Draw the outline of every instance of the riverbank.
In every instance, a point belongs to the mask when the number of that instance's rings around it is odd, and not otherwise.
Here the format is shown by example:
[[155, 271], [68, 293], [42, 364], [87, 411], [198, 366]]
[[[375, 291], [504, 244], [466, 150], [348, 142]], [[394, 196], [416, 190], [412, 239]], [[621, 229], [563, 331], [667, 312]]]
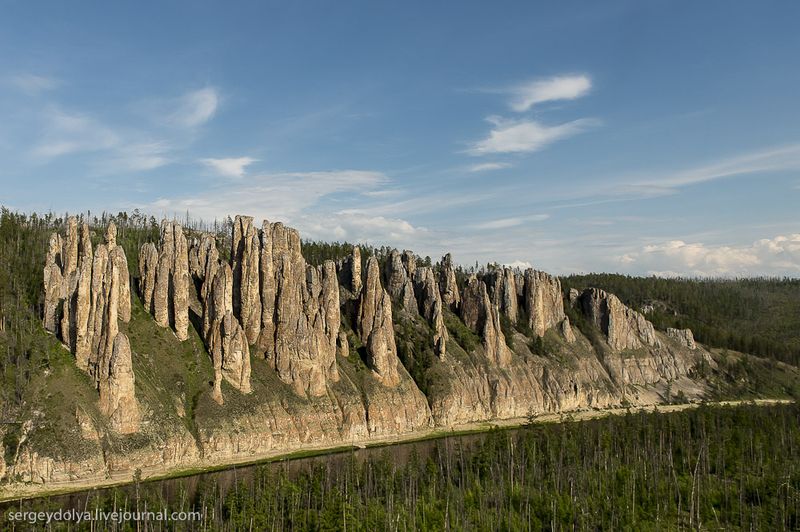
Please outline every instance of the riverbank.
[[[158, 481], [229, 469], [239, 466], [249, 466], [345, 452], [366, 448], [372, 448], [482, 432], [497, 428], [512, 429], [535, 423], [553, 423], [579, 421], [629, 413], [658, 411], [665, 413], [697, 408], [702, 405], [713, 406], [735, 406], [749, 404], [763, 406], [793, 403], [791, 399], [758, 399], [699, 403], [647, 405], [638, 407], [585, 410], [540, 415], [533, 418], [514, 418], [470, 423], [449, 427], [436, 427], [432, 429], [387, 437], [355, 440], [348, 445], [330, 446], [307, 446], [296, 451], [267, 453], [255, 456], [245, 456], [238, 460], [204, 461], [177, 468], [152, 467], [141, 470], [141, 482]], [[0, 502], [51, 496], [130, 484], [135, 481], [128, 472], [99, 480], [93, 479], [59, 483], [4, 486], [0, 489]]]

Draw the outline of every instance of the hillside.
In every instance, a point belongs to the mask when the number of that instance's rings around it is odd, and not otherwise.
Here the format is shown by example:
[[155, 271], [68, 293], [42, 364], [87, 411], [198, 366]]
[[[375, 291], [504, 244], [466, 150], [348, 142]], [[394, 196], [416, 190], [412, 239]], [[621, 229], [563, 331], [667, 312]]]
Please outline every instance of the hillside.
[[[252, 218], [241, 216], [216, 224], [160, 222], [136, 213], [77, 218], [20, 215], [4, 209], [0, 218], [0, 343], [2, 354], [3, 461], [0, 470], [9, 494], [21, 483], [52, 485], [121, 479], [255, 459], [284, 452], [374, 441], [495, 420], [525, 418], [538, 414], [731, 398], [798, 396], [798, 369], [777, 361], [697, 344], [683, 321], [659, 321], [662, 314], [636, 312], [637, 293], [621, 291], [621, 301], [602, 284], [575, 278], [559, 279], [544, 272], [493, 267], [475, 271], [457, 267], [448, 255], [437, 261], [392, 249], [302, 241], [297, 230], [265, 221], [258, 229]], [[746, 330], [774, 339], [777, 329], [759, 326], [784, 319], [768, 313], [788, 308], [764, 303], [765, 316], [753, 317]], [[713, 334], [724, 335], [724, 312], [697, 311]], [[766, 297], [784, 301], [779, 283]], [[661, 288], [649, 300], [667, 301]]]

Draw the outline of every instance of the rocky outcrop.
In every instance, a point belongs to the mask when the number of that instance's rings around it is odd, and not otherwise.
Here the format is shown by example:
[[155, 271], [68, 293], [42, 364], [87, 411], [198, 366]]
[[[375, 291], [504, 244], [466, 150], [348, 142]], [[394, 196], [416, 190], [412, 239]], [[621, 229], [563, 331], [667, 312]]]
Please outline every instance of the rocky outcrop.
[[434, 350], [439, 358], [443, 358], [446, 354], [446, 347], [449, 335], [444, 322], [443, 305], [434, 273], [431, 267], [423, 266], [415, 269], [415, 280], [414, 282], [419, 302], [419, 312], [429, 323], [433, 329], [434, 333]]
[[292, 386], [297, 395], [319, 396], [326, 393], [329, 385], [339, 380], [336, 356], [340, 322], [340, 301], [335, 262], [327, 261], [320, 267], [307, 265], [301, 253], [299, 232], [278, 222], [271, 224], [265, 221], [259, 236], [258, 263], [258, 284], [254, 286], [260, 298], [261, 329], [256, 342], [260, 352], [269, 360], [281, 379]]
[[692, 350], [698, 349], [691, 329], [685, 329], [667, 328], [666, 331], [667, 336], [678, 341], [678, 343]]
[[140, 267], [140, 289], [144, 306], [154, 317], [157, 324], [165, 328], [172, 328], [180, 341], [188, 339], [189, 312], [189, 262], [188, 243], [180, 224], [162, 220], [160, 239], [158, 250], [152, 243], [145, 243], [140, 249], [139, 261]]
[[[392, 250], [389, 255], [386, 265], [386, 290], [395, 301], [397, 301], [400, 307], [407, 312], [414, 314], [418, 313], [418, 305], [415, 295], [412, 271], [416, 269], [416, 264], [415, 259], [410, 252], [403, 252], [402, 254], [397, 250]], [[411, 266], [410, 270], [407, 265]]]
[[249, 344], [254, 344], [258, 338], [261, 330], [262, 319], [261, 280], [260, 262], [261, 254], [261, 246], [259, 234], [253, 223], [253, 218], [248, 216], [235, 216], [233, 227], [231, 254], [233, 278], [233, 312], [242, 325]]
[[584, 291], [581, 297], [581, 307], [587, 318], [605, 334], [609, 345], [613, 350], [618, 351], [629, 349], [638, 349], [645, 346], [655, 347], [659, 345], [653, 325], [640, 314], [624, 305], [615, 295], [596, 288], [591, 288]]
[[398, 360], [393, 327], [391, 299], [389, 295], [381, 286], [379, 265], [376, 257], [370, 257], [367, 262], [367, 274], [360, 301], [358, 315], [358, 328], [361, 339], [367, 349], [367, 363], [381, 383], [390, 387], [395, 386], [399, 383], [400, 377], [398, 371]]
[[545, 332], [560, 323], [564, 318], [563, 298], [559, 279], [544, 272], [528, 269], [524, 275], [524, 304], [528, 317], [530, 329], [538, 336], [544, 336]]
[[139, 428], [140, 418], [139, 406], [135, 396], [135, 377], [133, 371], [130, 343], [127, 336], [122, 333], [118, 333], [113, 341], [111, 353], [103, 367], [99, 385], [100, 398], [99, 405], [100, 411], [109, 418], [111, 424], [119, 432], [125, 434], [137, 432]]
[[128, 341], [124, 334], [119, 333], [118, 321], [129, 322], [131, 311], [128, 265], [124, 250], [116, 244], [116, 228], [112, 222], [105, 231], [105, 241], [93, 253], [88, 224], [82, 223], [79, 229], [76, 218], [69, 218], [67, 226], [67, 234], [65, 240], [55, 233], [50, 239], [44, 274], [46, 307], [44, 318], [46, 328], [57, 333], [76, 358], [76, 365], [91, 376], [99, 393], [99, 407], [109, 418], [111, 427], [118, 432], [127, 433], [138, 431], [140, 416], [134, 390], [134, 378]]
[[343, 301], [359, 299], [362, 288], [361, 254], [359, 246], [354, 246], [351, 254], [340, 261], [337, 265], [337, 269], [341, 293], [341, 300]]
[[568, 344], [573, 344], [576, 342], [576, 337], [573, 331], [568, 317], [565, 317], [560, 324], [560, 330], [561, 334]]
[[461, 301], [461, 318], [467, 326], [482, 337], [484, 350], [487, 359], [491, 362], [501, 366], [509, 363], [511, 359], [511, 353], [506, 344], [505, 338], [501, 328], [499, 310], [490, 300], [485, 283], [473, 275], [468, 279], [464, 289]]
[[507, 316], [512, 323], [516, 323], [518, 319], [518, 293], [516, 285], [516, 278], [514, 270], [505, 267], [492, 270], [485, 278], [490, 298], [494, 304], [501, 312]]
[[213, 397], [219, 403], [223, 402], [221, 384], [223, 379], [243, 393], [250, 393], [250, 353], [244, 332], [239, 322], [233, 314], [233, 274], [227, 263], [222, 263], [217, 269], [208, 297], [204, 304], [203, 333], [214, 366], [214, 386]]
[[440, 266], [440, 274], [439, 283], [441, 295], [443, 303], [454, 311], [457, 311], [461, 303], [461, 298], [457, 282], [455, 271], [452, 264], [452, 256], [448, 253], [442, 259]]

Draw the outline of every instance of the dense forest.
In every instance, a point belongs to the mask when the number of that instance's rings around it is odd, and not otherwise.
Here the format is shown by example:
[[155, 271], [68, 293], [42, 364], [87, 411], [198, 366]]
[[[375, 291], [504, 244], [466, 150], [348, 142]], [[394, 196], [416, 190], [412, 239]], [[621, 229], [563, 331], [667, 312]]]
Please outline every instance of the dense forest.
[[795, 365], [800, 364], [800, 279], [749, 278], [745, 279], [690, 279], [680, 278], [634, 277], [615, 274], [589, 274], [561, 278], [564, 289], [574, 288], [599, 287], [615, 294], [624, 302], [633, 308], [647, 310], [646, 316], [661, 331], [668, 327], [691, 328], [697, 340], [709, 346], [730, 349], [779, 360]]
[[[190, 479], [179, 480], [179, 489], [159, 482], [143, 482], [129, 488], [109, 489], [70, 499], [82, 509], [139, 509], [202, 512], [202, 520], [179, 525], [177, 529], [206, 530], [664, 530], [669, 529], [796, 530], [800, 525], [800, 407], [795, 405], [707, 407], [672, 413], [635, 413], [573, 423], [535, 424], [516, 430], [496, 430], [476, 436], [444, 438], [413, 449], [399, 460], [390, 446], [375, 458], [361, 459], [358, 451], [337, 460], [317, 460], [297, 470], [266, 464], [231, 484], [211, 477], [190, 487]], [[64, 507], [63, 497], [10, 503], [5, 511], [58, 509]]]

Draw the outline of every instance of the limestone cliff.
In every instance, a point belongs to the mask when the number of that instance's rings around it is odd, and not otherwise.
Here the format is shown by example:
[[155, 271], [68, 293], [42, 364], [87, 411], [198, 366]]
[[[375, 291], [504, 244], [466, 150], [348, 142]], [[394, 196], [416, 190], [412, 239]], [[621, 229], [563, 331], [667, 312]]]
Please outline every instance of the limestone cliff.
[[544, 336], [545, 332], [560, 323], [565, 318], [563, 299], [560, 281], [555, 277], [544, 272], [528, 269], [524, 275], [524, 305], [528, 316], [529, 326], [537, 336]]
[[151, 312], [159, 325], [166, 328], [171, 327], [180, 341], [188, 339], [189, 313], [189, 259], [187, 239], [180, 224], [163, 220], [161, 224], [160, 242], [157, 249], [153, 243], [146, 243], [141, 246], [139, 255], [140, 275], [140, 290], [145, 308]]
[[[60, 337], [75, 355], [75, 364], [91, 376], [99, 398], [93, 405], [70, 405], [71, 430], [82, 442], [83, 455], [67, 459], [32, 444], [41, 421], [31, 420], [26, 441], [6, 474], [37, 482], [98, 477], [142, 467], [194, 466], [316, 446], [332, 446], [468, 423], [590, 408], [661, 403], [679, 391], [692, 400], [704, 397], [707, 383], [696, 368], [714, 368], [714, 361], [688, 330], [657, 331], [646, 318], [603, 290], [570, 291], [565, 298], [558, 278], [532, 269], [521, 271], [504, 267], [471, 273], [455, 267], [449, 254], [433, 267], [420, 263], [412, 252], [369, 250], [363, 273], [360, 248], [313, 265], [305, 259], [299, 232], [278, 222], [256, 225], [250, 216], [236, 216], [227, 234], [185, 234], [178, 224], [163, 222], [159, 244], [147, 243], [139, 249], [139, 286], [143, 308], [130, 301], [128, 265], [113, 226], [106, 229], [105, 242], [93, 249], [89, 227], [69, 219], [65, 235], [54, 234], [49, 240], [44, 271], [43, 327]], [[230, 241], [230, 260], [223, 260], [218, 245]]]
[[501, 328], [498, 308], [490, 300], [485, 283], [473, 275], [467, 280], [461, 302], [461, 316], [465, 324], [482, 338], [485, 355], [489, 361], [498, 365], [507, 365], [511, 359], [511, 352], [507, 347], [505, 337]]
[[392, 387], [398, 384], [399, 380], [397, 351], [395, 341], [392, 317], [392, 309], [390, 295], [382, 288], [378, 260], [374, 257], [370, 257], [367, 262], [367, 274], [360, 301], [358, 316], [358, 329], [362, 342], [366, 345], [367, 362], [382, 384]]
[[134, 378], [129, 350], [126, 354], [127, 338], [119, 330], [119, 321], [128, 322], [131, 316], [130, 283], [127, 260], [123, 249], [116, 244], [116, 227], [110, 223], [105, 232], [105, 241], [93, 253], [88, 224], [84, 223], [78, 227], [77, 218], [68, 218], [66, 238], [54, 233], [51, 237], [44, 272], [45, 302], [44, 327], [57, 335], [75, 356], [76, 365], [91, 376], [98, 391], [100, 410], [109, 417], [112, 429], [122, 433], [136, 432], [139, 426], [140, 414], [134, 392]]

